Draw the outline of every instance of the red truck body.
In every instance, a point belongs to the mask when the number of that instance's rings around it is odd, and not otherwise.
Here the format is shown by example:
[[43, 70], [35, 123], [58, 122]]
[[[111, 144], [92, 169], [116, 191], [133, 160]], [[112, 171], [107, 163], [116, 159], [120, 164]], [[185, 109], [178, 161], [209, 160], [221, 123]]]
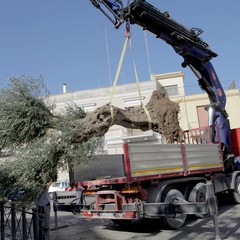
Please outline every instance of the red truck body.
[[[228, 159], [223, 159], [223, 152], [219, 143], [212, 140], [213, 127], [206, 127], [186, 131], [185, 141], [180, 144], [164, 144], [150, 141], [140, 142], [132, 142], [131, 139], [127, 139], [123, 146], [124, 152], [117, 161], [110, 161], [104, 166], [104, 158], [100, 162], [102, 166], [93, 163], [91, 167], [88, 171], [92, 171], [95, 175], [95, 179], [88, 179], [77, 183], [78, 188], [82, 188], [82, 196], [78, 199], [73, 200], [70, 205], [62, 204], [58, 204], [59, 209], [65, 211], [71, 211], [74, 213], [80, 213], [81, 217], [88, 218], [99, 218], [110, 219], [114, 222], [120, 224], [141, 219], [156, 219], [161, 220], [161, 226], [174, 229], [182, 226], [188, 214], [194, 214], [200, 217], [217, 214], [217, 205], [215, 199], [215, 193], [228, 192], [236, 203], [240, 203], [240, 171], [235, 166], [236, 155], [230, 154]], [[101, 169], [107, 168], [107, 175], [102, 175]], [[115, 173], [121, 168], [123, 169], [119, 173]], [[84, 168], [81, 173], [84, 175]]]

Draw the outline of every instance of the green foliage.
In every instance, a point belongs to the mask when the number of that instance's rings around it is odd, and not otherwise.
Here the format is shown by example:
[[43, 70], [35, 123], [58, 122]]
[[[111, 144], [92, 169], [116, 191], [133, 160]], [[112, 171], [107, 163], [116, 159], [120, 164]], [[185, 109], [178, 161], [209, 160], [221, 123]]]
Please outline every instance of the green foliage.
[[52, 179], [56, 178], [57, 174], [58, 158], [61, 153], [61, 149], [59, 149], [56, 139], [43, 137], [43, 138], [36, 139], [29, 144], [24, 147], [18, 148], [13, 160], [5, 162], [5, 164], [0, 165], [0, 174], [5, 177], [0, 178], [0, 192], [4, 195], [11, 189], [23, 189], [27, 192], [21, 200], [22, 202], [29, 203], [35, 201], [38, 196], [44, 188], [47, 181], [50, 176]]
[[0, 150], [10, 150], [15, 153], [11, 158], [7, 158], [4, 162], [0, 163], [0, 198], [5, 196], [9, 189], [26, 189], [26, 194], [22, 201], [25, 202], [33, 202], [45, 187], [46, 183], [49, 178], [56, 179], [58, 168], [70, 168], [75, 164], [85, 161], [89, 161], [95, 153], [102, 145], [102, 139], [96, 136], [91, 138], [84, 142], [78, 143], [73, 143], [72, 138], [76, 133], [81, 135], [82, 127], [77, 125], [77, 120], [85, 117], [84, 111], [80, 108], [73, 104], [66, 107], [65, 114], [54, 116], [51, 112], [52, 105], [46, 106], [46, 97], [42, 98], [48, 94], [41, 78], [37, 79], [33, 79], [29, 77], [18, 78], [10, 79], [10, 83], [7, 88], [0, 89], [0, 102], [1, 106], [0, 113]]
[[60, 163], [62, 163], [61, 167], [65, 168], [64, 167], [64, 163], [68, 163], [67, 166], [72, 166], [81, 162], [88, 162], [92, 157], [96, 151], [101, 150], [103, 143], [102, 137], [96, 137], [98, 136], [97, 132], [95, 137], [90, 138], [86, 141], [81, 142], [81, 144], [77, 143], [73, 143], [72, 139], [73, 139], [76, 134], [81, 136], [81, 131], [83, 131], [82, 127], [76, 124], [76, 120], [82, 119], [86, 116], [85, 112], [75, 104], [71, 104], [66, 107], [64, 115], [60, 115], [57, 119], [55, 119], [54, 125], [56, 129], [61, 129], [61, 141], [59, 141], [60, 147], [63, 150]]
[[52, 117], [50, 112], [44, 102], [42, 98], [40, 98], [41, 90], [44, 86], [43, 82], [41, 78], [35, 80], [29, 77], [17, 78], [19, 79], [13, 78], [9, 79], [10, 82], [7, 88], [0, 88], [0, 93], [0, 149], [6, 147], [15, 147], [29, 142], [37, 138], [44, 136], [45, 130], [51, 126]]
[[[62, 169], [71, 168], [76, 164], [79, 164], [81, 161], [86, 163], [91, 160], [93, 156], [97, 151], [101, 151], [103, 143], [103, 139], [100, 137], [93, 137], [88, 139], [88, 141], [83, 141], [80, 143], [73, 143], [72, 139], [75, 134], [81, 135], [81, 130], [82, 132], [81, 126], [76, 126], [72, 120], [76, 117], [67, 114], [67, 113], [61, 118], [57, 118], [58, 121], [54, 121], [55, 130], [52, 130], [51, 134], [51, 138], [53, 137], [57, 143], [56, 149], [58, 147], [60, 153], [58, 157], [58, 167], [61, 167]], [[56, 129], [62, 129], [58, 132]]]
[[86, 115], [86, 113], [82, 110], [83, 109], [79, 107], [74, 103], [70, 104], [72, 105], [68, 104], [68, 107], [67, 105], [65, 113], [62, 117], [66, 119], [68, 121], [72, 121], [84, 118]]

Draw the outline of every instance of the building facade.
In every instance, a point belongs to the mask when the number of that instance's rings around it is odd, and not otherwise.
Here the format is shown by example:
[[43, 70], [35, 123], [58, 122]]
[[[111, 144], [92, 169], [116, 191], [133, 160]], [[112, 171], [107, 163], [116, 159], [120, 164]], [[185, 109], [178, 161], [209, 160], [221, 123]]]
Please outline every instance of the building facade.
[[[66, 85], [64, 85], [64, 94], [51, 95], [49, 100], [55, 104], [54, 112], [64, 112], [67, 105], [73, 103], [82, 108], [86, 112], [90, 112], [101, 106], [110, 103], [110, 99], [112, 98], [111, 104], [122, 109], [127, 109], [147, 104], [151, 96], [153, 91], [162, 86], [165, 88], [171, 100], [179, 103], [180, 109], [179, 122], [183, 130], [200, 127], [208, 125], [207, 112], [204, 108], [209, 105], [209, 101], [208, 97], [205, 93], [187, 96], [185, 96], [184, 87], [184, 73], [180, 72], [173, 72], [175, 73], [159, 74], [152, 74], [151, 80], [142, 82], [139, 83], [139, 89], [135, 83], [133, 83], [117, 86], [114, 93], [112, 87], [78, 91], [70, 93], [66, 92]], [[122, 154], [122, 143], [130, 137], [135, 139], [135, 141], [140, 141], [148, 139], [154, 141], [161, 141], [161, 136], [151, 131], [143, 132], [136, 130], [127, 129], [123, 127], [114, 125], [109, 130], [105, 135], [105, 153], [112, 154]], [[238, 89], [226, 90], [227, 102], [226, 109], [229, 115], [229, 117], [231, 128], [240, 128], [240, 123], [239, 119], [240, 113], [240, 98]]]

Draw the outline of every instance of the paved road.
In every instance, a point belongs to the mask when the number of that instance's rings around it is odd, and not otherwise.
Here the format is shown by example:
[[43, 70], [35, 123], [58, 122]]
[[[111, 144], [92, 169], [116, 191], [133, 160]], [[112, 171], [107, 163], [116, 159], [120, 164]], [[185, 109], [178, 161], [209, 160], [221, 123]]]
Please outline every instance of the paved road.
[[219, 203], [218, 223], [220, 232], [219, 236], [216, 236], [212, 217], [205, 219], [198, 219], [190, 217], [183, 228], [176, 230], [160, 230], [152, 226], [130, 226], [123, 228], [118, 227], [108, 220], [102, 220], [82, 219], [70, 213], [62, 212], [58, 212], [58, 228], [55, 227], [54, 216], [52, 213], [52, 219], [51, 240], [146, 240], [177, 240], [181, 239], [188, 240], [197, 239], [206, 240], [220, 239], [239, 240], [240, 238], [240, 205], [235, 205], [223, 203]]

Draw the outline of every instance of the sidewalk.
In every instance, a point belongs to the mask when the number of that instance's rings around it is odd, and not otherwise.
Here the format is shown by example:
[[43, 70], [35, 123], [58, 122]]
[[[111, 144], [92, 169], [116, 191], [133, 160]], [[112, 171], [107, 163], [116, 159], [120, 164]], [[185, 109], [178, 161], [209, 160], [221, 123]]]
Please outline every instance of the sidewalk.
[[[113, 238], [108, 238], [107, 236], [103, 236], [99, 237], [99, 233], [96, 228], [102, 227], [103, 229], [104, 225], [110, 224], [111, 221], [105, 220], [100, 220], [82, 219], [77, 216], [76, 216], [71, 213], [61, 213], [61, 216], [58, 216], [58, 226], [54, 223], [51, 226], [51, 232], [50, 230], [51, 240], [82, 240], [111, 239], [115, 239]], [[54, 217], [50, 219], [54, 222]], [[109, 231], [105, 234], [109, 235]]]
[[110, 220], [96, 219], [84, 219], [79, 217], [79, 215], [73, 215], [72, 213], [64, 212], [58, 212], [58, 225], [55, 224], [54, 212], [52, 212], [51, 219], [51, 230], [50, 234], [51, 236], [50, 240], [160, 240], [176, 240], [181, 239], [192, 240], [196, 239], [207, 240], [221, 240], [219, 239], [235, 240], [240, 239], [240, 204], [238, 205], [224, 205], [220, 207], [219, 212], [218, 221], [220, 234], [217, 238], [214, 229], [212, 217], [201, 219], [191, 218], [187, 220], [183, 228], [175, 230], [162, 230], [154, 228], [151, 224], [148, 228], [146, 225], [142, 226], [130, 225], [124, 228], [116, 227]]

